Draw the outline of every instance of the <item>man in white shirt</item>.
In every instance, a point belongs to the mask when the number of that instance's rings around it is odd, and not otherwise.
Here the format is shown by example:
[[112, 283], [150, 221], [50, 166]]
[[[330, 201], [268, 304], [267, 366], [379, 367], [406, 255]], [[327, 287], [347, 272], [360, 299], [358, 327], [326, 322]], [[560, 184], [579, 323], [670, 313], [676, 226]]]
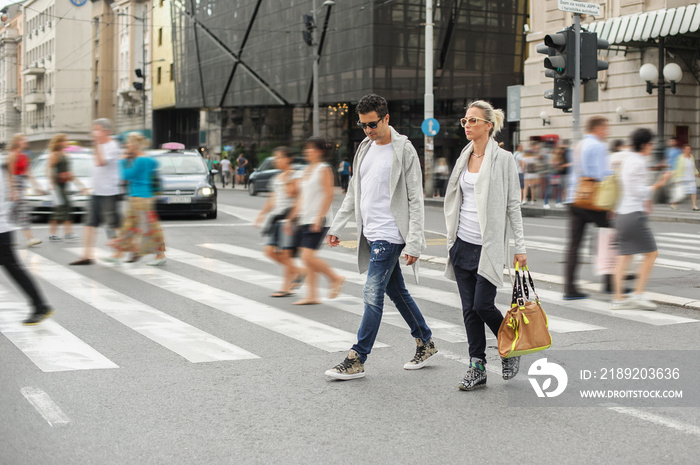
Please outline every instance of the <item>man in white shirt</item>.
[[107, 236], [111, 238], [116, 237], [116, 231], [120, 225], [120, 219], [118, 209], [118, 203], [121, 192], [118, 162], [121, 156], [121, 150], [118, 144], [111, 136], [111, 121], [105, 118], [94, 120], [92, 129], [94, 165], [92, 185], [93, 193], [89, 207], [88, 220], [84, 229], [84, 251], [82, 257], [70, 263], [70, 265], [90, 265], [94, 263], [94, 246], [95, 228], [105, 221], [108, 225]]
[[222, 182], [223, 188], [225, 188], [227, 183], [231, 180], [231, 163], [227, 158], [223, 158], [221, 162], [222, 178]]
[[368, 271], [368, 277], [363, 291], [364, 311], [358, 334], [358, 340], [342, 363], [324, 373], [333, 379], [346, 380], [364, 377], [364, 363], [373, 346], [381, 322], [385, 293], [389, 296], [408, 325], [417, 345], [415, 357], [404, 365], [405, 369], [412, 370], [424, 367], [437, 351], [431, 338], [432, 334], [415, 302], [405, 287], [399, 261], [403, 251], [407, 265], [415, 264], [424, 248], [422, 175], [417, 154], [407, 137], [398, 133], [390, 126], [386, 99], [371, 93], [363, 97], [357, 105], [358, 122], [367, 136], [357, 149], [352, 172], [356, 174], [350, 182], [347, 194], [330, 228], [327, 241], [332, 248], [340, 244], [339, 234], [351, 218], [355, 219], [358, 231], [358, 263], [361, 272]]

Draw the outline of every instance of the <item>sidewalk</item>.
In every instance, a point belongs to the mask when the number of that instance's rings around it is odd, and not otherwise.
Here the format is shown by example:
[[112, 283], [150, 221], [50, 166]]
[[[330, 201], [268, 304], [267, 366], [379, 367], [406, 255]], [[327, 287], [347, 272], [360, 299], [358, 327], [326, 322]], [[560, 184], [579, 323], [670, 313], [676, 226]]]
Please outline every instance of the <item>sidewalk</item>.
[[[696, 224], [700, 224], [700, 212], [695, 212], [691, 210], [691, 205], [689, 200], [679, 204], [679, 210], [672, 210], [668, 204], [655, 204], [652, 212], [649, 217], [650, 221], [671, 222], [676, 222]], [[544, 209], [542, 200], [538, 200], [534, 205], [530, 204], [522, 205], [521, 208], [523, 217], [567, 218], [568, 214], [568, 207], [557, 208], [552, 204], [549, 209]], [[425, 198], [425, 206], [442, 208], [444, 203], [444, 198]]]

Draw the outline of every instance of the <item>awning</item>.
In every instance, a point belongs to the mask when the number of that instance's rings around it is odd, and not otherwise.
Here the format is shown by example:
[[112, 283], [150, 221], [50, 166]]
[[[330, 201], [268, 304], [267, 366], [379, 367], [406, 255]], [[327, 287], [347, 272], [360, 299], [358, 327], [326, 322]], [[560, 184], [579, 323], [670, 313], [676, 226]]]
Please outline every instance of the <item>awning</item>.
[[584, 26], [588, 31], [597, 33], [599, 39], [607, 40], [611, 45], [627, 45], [634, 42], [642, 42], [658, 38], [696, 32], [700, 29], [700, 3], [687, 6], [651, 11], [613, 18], [598, 22], [594, 22]]

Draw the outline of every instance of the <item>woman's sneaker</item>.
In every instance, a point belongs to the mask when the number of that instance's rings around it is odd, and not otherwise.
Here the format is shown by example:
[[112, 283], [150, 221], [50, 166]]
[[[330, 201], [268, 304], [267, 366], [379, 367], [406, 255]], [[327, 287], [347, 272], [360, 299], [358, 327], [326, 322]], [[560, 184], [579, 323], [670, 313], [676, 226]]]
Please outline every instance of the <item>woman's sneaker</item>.
[[501, 357], [502, 363], [502, 376], [504, 380], [509, 380], [513, 378], [518, 374], [519, 370], [520, 360], [520, 355], [515, 357], [507, 358]]
[[79, 239], [79, 237], [77, 234], [73, 233], [68, 233], [70, 234], [66, 234], [65, 239], [67, 241], [75, 241]]
[[62, 241], [62, 238], [60, 236], [56, 235], [50, 235], [49, 237], [49, 241], [52, 242], [58, 242]]
[[35, 237], [31, 237], [33, 238], [28, 239], [26, 245], [28, 247], [33, 247], [42, 243], [42, 240], [39, 239]]
[[426, 344], [420, 338], [415, 338], [417, 346], [416, 352], [412, 360], [411, 360], [404, 365], [404, 369], [409, 370], [415, 370], [424, 367], [438, 351], [431, 338]]
[[350, 350], [348, 355], [343, 362], [337, 365], [333, 368], [326, 371], [325, 375], [338, 380], [347, 380], [365, 377], [364, 366], [359, 355], [355, 350]]
[[460, 390], [466, 391], [470, 391], [486, 385], [487, 377], [485, 369], [485, 361], [476, 358], [474, 361], [470, 361], [469, 368], [464, 378], [458, 386]]

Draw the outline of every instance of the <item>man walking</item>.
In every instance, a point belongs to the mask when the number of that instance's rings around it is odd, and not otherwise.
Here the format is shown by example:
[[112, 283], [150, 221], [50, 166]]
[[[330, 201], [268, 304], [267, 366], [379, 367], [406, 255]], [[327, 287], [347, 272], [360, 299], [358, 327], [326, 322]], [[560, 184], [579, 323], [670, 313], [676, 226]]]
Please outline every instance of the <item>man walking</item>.
[[[569, 213], [568, 250], [565, 265], [565, 279], [564, 300], [574, 300], [588, 298], [587, 294], [580, 292], [576, 287], [575, 278], [579, 257], [579, 249], [585, 230], [586, 223], [594, 223], [599, 227], [608, 227], [608, 212], [584, 209], [572, 205], [575, 199], [580, 178], [587, 177], [602, 181], [609, 171], [608, 147], [606, 141], [609, 129], [608, 120], [601, 116], [594, 116], [589, 119], [586, 126], [587, 134], [574, 150], [573, 157], [573, 164], [567, 201], [569, 205]], [[604, 275], [606, 291], [611, 292], [611, 275]]]
[[231, 181], [231, 162], [226, 158], [222, 158], [220, 164], [221, 168], [222, 186], [225, 189], [227, 182]]
[[398, 133], [390, 126], [386, 99], [372, 93], [363, 97], [357, 105], [358, 122], [367, 136], [359, 146], [354, 159], [353, 176], [343, 203], [330, 228], [327, 241], [332, 248], [340, 244], [339, 234], [350, 219], [356, 220], [358, 241], [358, 264], [361, 272], [368, 271], [367, 280], [363, 290], [364, 312], [358, 335], [358, 340], [342, 363], [324, 373], [331, 378], [345, 380], [365, 377], [364, 363], [374, 344], [382, 316], [385, 293], [389, 296], [408, 325], [417, 345], [415, 357], [404, 365], [405, 369], [420, 369], [438, 352], [431, 338], [431, 333], [418, 307], [405, 286], [399, 263], [400, 255], [404, 252], [407, 265], [415, 264], [426, 245], [423, 228], [424, 215], [421, 171], [417, 153], [407, 137]]
[[93, 154], [95, 166], [92, 179], [93, 194], [89, 206], [88, 220], [83, 232], [84, 242], [84, 251], [81, 258], [70, 263], [70, 265], [90, 265], [94, 263], [94, 252], [95, 228], [106, 222], [109, 228], [106, 232], [109, 238], [116, 238], [116, 231], [120, 225], [120, 219], [118, 209], [118, 203], [121, 191], [118, 164], [121, 154], [121, 150], [118, 144], [111, 136], [111, 121], [105, 118], [94, 120], [92, 131], [93, 139]]

